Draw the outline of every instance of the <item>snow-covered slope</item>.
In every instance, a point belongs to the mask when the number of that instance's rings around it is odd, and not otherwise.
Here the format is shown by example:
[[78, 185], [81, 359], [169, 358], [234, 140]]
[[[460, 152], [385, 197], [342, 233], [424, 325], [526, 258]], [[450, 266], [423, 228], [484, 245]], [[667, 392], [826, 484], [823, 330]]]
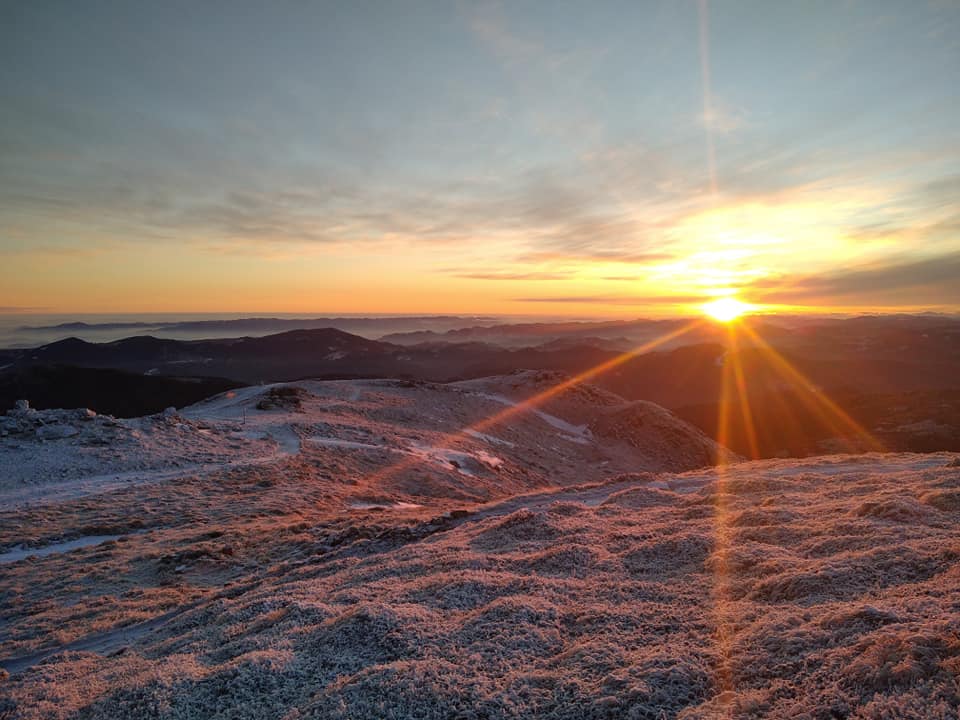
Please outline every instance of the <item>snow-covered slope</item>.
[[[960, 456], [947, 454], [834, 456], [643, 473], [636, 463], [661, 457], [642, 442], [672, 423], [655, 408], [631, 407], [590, 389], [559, 395], [533, 413], [516, 413], [493, 425], [488, 420], [531, 395], [511, 377], [444, 387], [382, 381], [315, 383], [245, 389], [130, 428], [129, 446], [145, 466], [121, 484], [100, 480], [59, 495], [56, 489], [84, 479], [40, 483], [47, 495], [25, 495], [23, 481], [9, 482], [0, 519], [0, 662], [9, 675], [0, 680], [0, 710], [18, 718], [608, 718], [955, 718], [960, 668]], [[158, 437], [180, 438], [185, 460], [200, 429], [220, 442], [226, 460], [178, 471]], [[76, 437], [40, 442], [11, 434], [3, 442], [40, 452], [82, 453]], [[617, 424], [618, 412], [644, 422]]]
[[[3, 420], [6, 435], [0, 441], [6, 468], [0, 476], [0, 496], [9, 506], [75, 498], [135, 483], [140, 484], [235, 467], [266, 466], [294, 455], [316, 480], [357, 491], [356, 502], [370, 502], [370, 494], [387, 501], [394, 493], [428, 499], [487, 500], [534, 487], [596, 480], [618, 472], [689, 469], [714, 462], [714, 445], [697, 430], [660, 409], [671, 422], [647, 432], [642, 443], [624, 441], [613, 433], [592, 434], [585, 424], [602, 420], [611, 407], [624, 406], [624, 399], [593, 389], [607, 401], [602, 408], [580, 396], [550, 401], [557, 415], [535, 408], [497, 419], [514, 400], [477, 389], [477, 384], [440, 385], [376, 379], [372, 381], [314, 381], [250, 387], [224, 393], [180, 411], [124, 421], [83, 411], [18, 411]], [[535, 378], [511, 377], [474, 381], [487, 388], [530, 381], [530, 389], [538, 389]], [[576, 417], [576, 425], [564, 418]]]

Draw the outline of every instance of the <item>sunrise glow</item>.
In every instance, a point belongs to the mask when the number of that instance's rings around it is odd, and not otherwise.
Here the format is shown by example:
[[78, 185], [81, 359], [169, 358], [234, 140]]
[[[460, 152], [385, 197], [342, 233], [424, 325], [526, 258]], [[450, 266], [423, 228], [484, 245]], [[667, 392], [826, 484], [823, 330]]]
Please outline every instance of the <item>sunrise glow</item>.
[[731, 297], [725, 297], [709, 302], [703, 306], [704, 313], [716, 320], [724, 323], [733, 321], [738, 318], [750, 309], [749, 305]]
[[960, 490], [960, 0], [788, 3], [751, 0], [304, 2], [43, 2], [9, 3], [0, 26], [0, 466], [0, 719], [139, 718], [148, 707], [176, 717], [563, 718], [958, 718]]
[[[131, 3], [110, 11], [82, 12], [69, 4], [50, 16], [32, 9], [0, 30], [0, 40], [18, 69], [1, 78], [6, 116], [0, 127], [0, 311], [7, 313], [471, 313], [559, 317], [670, 317], [700, 315], [700, 303], [734, 291], [772, 312], [956, 311], [960, 249], [956, 228], [957, 107], [951, 26], [957, 15], [947, 7], [887, 7], [880, 29], [869, 5], [830, 5], [816, 9], [770, 2], [742, 14], [735, 6], [667, 2], [659, 14], [637, 2], [614, 24], [603, 11], [558, 10], [548, 29], [537, 4], [474, 4], [332, 11], [321, 2], [278, 13], [264, 8], [236, 15], [236, 33], [197, 33], [223, 20], [209, 8], [188, 17], [161, 4]], [[887, 48], [902, 48], [903, 77], [886, 69]], [[178, 50], [145, 52], [127, 40], [142, 30], [149, 47]], [[796, 41], [765, 46], [789, 26]], [[823, 39], [820, 27], [844, 29], [834, 42]]]

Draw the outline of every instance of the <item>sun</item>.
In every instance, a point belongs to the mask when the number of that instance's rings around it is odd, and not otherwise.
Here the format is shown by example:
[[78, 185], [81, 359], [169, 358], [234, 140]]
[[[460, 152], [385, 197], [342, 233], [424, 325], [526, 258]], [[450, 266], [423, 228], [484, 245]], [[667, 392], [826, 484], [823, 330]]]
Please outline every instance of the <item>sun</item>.
[[732, 297], [725, 297], [709, 302], [702, 306], [703, 312], [716, 320], [724, 323], [733, 321], [749, 310], [750, 306]]

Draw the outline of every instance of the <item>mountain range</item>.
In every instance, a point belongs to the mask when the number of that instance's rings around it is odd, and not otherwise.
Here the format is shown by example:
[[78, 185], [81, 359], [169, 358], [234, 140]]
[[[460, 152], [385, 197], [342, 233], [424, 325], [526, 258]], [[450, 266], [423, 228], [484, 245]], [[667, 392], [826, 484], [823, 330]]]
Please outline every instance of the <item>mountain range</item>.
[[[946, 316], [871, 316], [797, 324], [750, 320], [751, 331], [734, 338], [727, 327], [704, 323], [683, 337], [648, 352], [636, 352], [641, 338], [649, 340], [655, 332], [676, 332], [679, 322], [530, 323], [456, 329], [427, 335], [431, 341], [406, 344], [371, 339], [332, 328], [298, 329], [267, 336], [185, 341], [141, 335], [99, 344], [72, 337], [35, 348], [0, 351], [0, 402], [7, 406], [24, 396], [39, 407], [56, 406], [58, 394], [70, 387], [71, 398], [102, 412], [139, 414], [199, 400], [226, 387], [309, 378], [332, 379], [388, 377], [435, 382], [449, 382], [526, 370], [551, 370], [576, 375], [608, 363], [614, 366], [591, 381], [627, 399], [650, 401], [671, 409], [712, 436], [717, 437], [726, 368], [736, 367], [744, 380], [744, 392], [723, 401], [736, 418], [751, 414], [756, 426], [753, 447], [743, 424], [733, 423], [725, 440], [737, 453], [764, 457], [811, 454], [837, 439], [837, 430], [814, 409], [824, 394], [843, 406], [859, 425], [876, 432], [893, 450], [950, 449], [960, 448], [960, 411], [953, 400], [960, 391], [960, 321]], [[109, 383], [87, 381], [96, 371], [126, 374], [114, 387], [139, 388], [121, 395], [127, 401], [122, 407]], [[415, 338], [388, 335], [405, 343]]]

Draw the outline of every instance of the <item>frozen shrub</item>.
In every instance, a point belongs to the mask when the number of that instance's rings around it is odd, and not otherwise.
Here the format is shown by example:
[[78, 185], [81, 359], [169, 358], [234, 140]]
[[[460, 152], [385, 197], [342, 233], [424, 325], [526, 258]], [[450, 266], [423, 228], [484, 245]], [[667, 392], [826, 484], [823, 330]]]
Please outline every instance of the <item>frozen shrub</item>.
[[586, 577], [592, 569], [597, 556], [596, 552], [584, 545], [577, 544], [569, 546], [556, 547], [530, 557], [523, 562], [523, 566], [539, 574], [548, 576], [569, 577]]
[[303, 389], [295, 386], [277, 386], [269, 389], [256, 404], [256, 408], [260, 410], [277, 410], [300, 411], [304, 401], [310, 397], [310, 393]]
[[473, 677], [464, 677], [463, 668], [439, 657], [424, 661], [400, 661], [372, 667], [336, 682], [304, 709], [302, 717], [335, 720], [353, 720], [357, 718], [380, 718], [384, 720], [404, 720], [411, 718], [426, 720], [452, 718], [480, 718], [486, 715], [476, 714], [482, 698], [490, 689]]
[[855, 628], [866, 629], [902, 622], [901, 618], [895, 613], [867, 605], [861, 607], [845, 609], [825, 615], [820, 621], [821, 625], [828, 628], [841, 629]]
[[675, 493], [655, 488], [641, 487], [615, 493], [605, 500], [603, 505], [613, 505], [625, 508], [632, 509], [671, 505], [675, 504], [679, 496]]
[[492, 575], [487, 573], [432, 577], [429, 582], [421, 584], [411, 595], [412, 599], [444, 611], [468, 611], [484, 605], [497, 598], [524, 592], [523, 584], [511, 576]]
[[863, 502], [856, 510], [855, 515], [862, 517], [869, 517], [904, 522], [923, 520], [929, 517], [929, 510], [912, 497], [895, 497], [883, 500]]
[[512, 596], [495, 600], [476, 611], [467, 619], [457, 633], [458, 640], [476, 646], [476, 650], [492, 661], [504, 660], [517, 655], [529, 658], [542, 658], [557, 653], [562, 645], [559, 627], [559, 613], [557, 607], [548, 602], [528, 596]]
[[713, 539], [705, 536], [692, 534], [645, 542], [623, 556], [623, 564], [633, 576], [655, 576], [684, 572], [699, 572], [703, 570], [706, 559], [713, 551]]
[[800, 517], [798, 513], [790, 510], [782, 509], [771, 510], [769, 509], [753, 509], [743, 511], [734, 517], [729, 523], [735, 527], [749, 527], [780, 526], [788, 524], [796, 520]]
[[921, 501], [926, 504], [945, 512], [953, 512], [960, 511], [960, 490], [941, 490], [929, 492], [921, 497]]
[[781, 478], [762, 475], [752, 475], [739, 476], [735, 475], [730, 477], [725, 477], [720, 484], [724, 492], [738, 495], [759, 494], [771, 494], [779, 495], [788, 490], [796, 490], [798, 483]]
[[837, 579], [827, 572], [806, 571], [808, 572], [787, 572], [767, 578], [759, 582], [749, 596], [751, 599], [775, 602], [794, 601], [802, 599], [821, 599], [831, 596], [831, 592], [837, 583]]
[[748, 541], [743, 543], [733, 543], [716, 551], [705, 562], [706, 569], [715, 574], [722, 573], [734, 576], [759, 574], [772, 574], [782, 572], [793, 564], [794, 559], [781, 548], [754, 542]]
[[847, 669], [847, 676], [861, 693], [870, 694], [901, 687], [909, 687], [921, 681], [933, 681], [938, 674], [951, 675], [943, 662], [960, 655], [960, 646], [956, 639], [933, 634], [902, 631], [898, 633], [883, 632], [868, 637], [856, 646], [854, 659]]
[[337, 654], [338, 659], [345, 668], [352, 667], [358, 668], [372, 661], [381, 662], [416, 655], [420, 645], [419, 630], [427, 613], [405, 616], [393, 608], [380, 604], [363, 604], [323, 623], [309, 637], [309, 645], [319, 644]]
[[478, 549], [497, 552], [509, 551], [525, 544], [549, 542], [560, 537], [562, 530], [543, 513], [533, 512], [527, 509], [521, 509], [491, 524], [474, 538], [474, 544]]
[[555, 501], [548, 506], [547, 513], [554, 516], [565, 517], [575, 516], [580, 514], [587, 510], [587, 506], [581, 503], [562, 501]]

